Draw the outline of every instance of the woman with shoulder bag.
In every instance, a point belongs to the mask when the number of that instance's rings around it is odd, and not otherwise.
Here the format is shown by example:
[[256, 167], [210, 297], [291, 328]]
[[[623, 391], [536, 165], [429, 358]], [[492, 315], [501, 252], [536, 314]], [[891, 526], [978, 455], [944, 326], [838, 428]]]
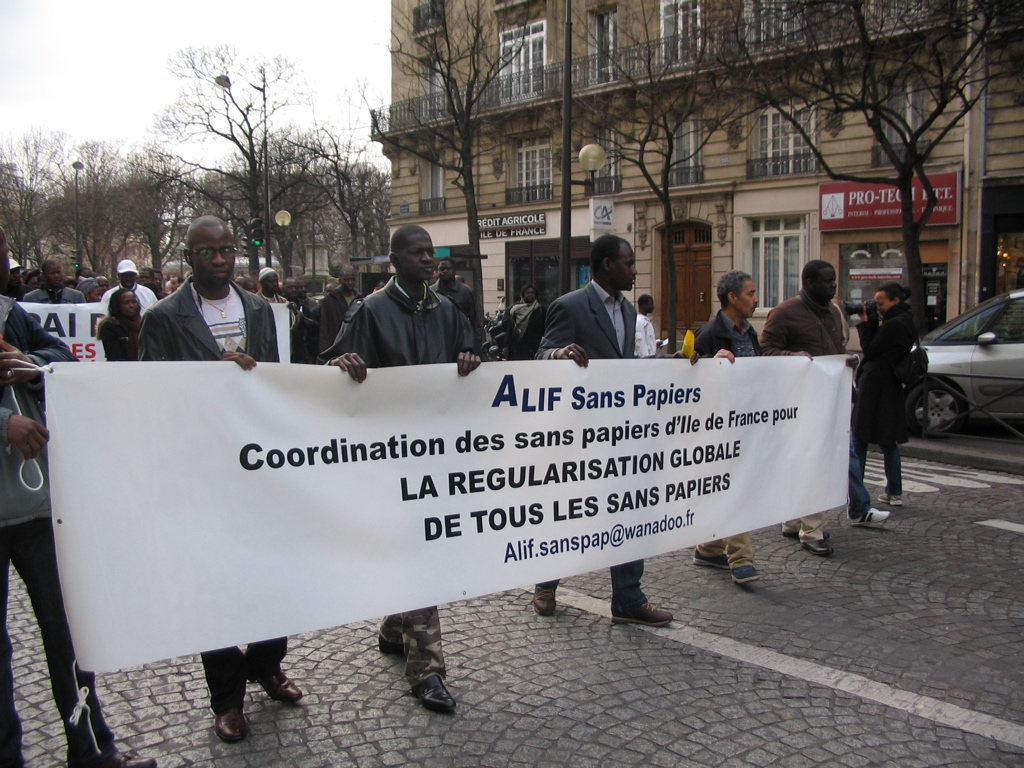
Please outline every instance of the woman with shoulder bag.
[[907, 442], [909, 437], [905, 414], [904, 389], [894, 370], [908, 355], [919, 338], [908, 301], [911, 292], [897, 283], [886, 283], [875, 293], [877, 313], [864, 312], [857, 328], [864, 357], [857, 373], [857, 393], [853, 412], [849, 477], [849, 518], [854, 525], [867, 527], [881, 525], [890, 513], [872, 508], [870, 496], [863, 482], [868, 444], [879, 444], [883, 454], [886, 479], [885, 492], [877, 498], [879, 502], [891, 506], [902, 506], [901, 460], [898, 444]]

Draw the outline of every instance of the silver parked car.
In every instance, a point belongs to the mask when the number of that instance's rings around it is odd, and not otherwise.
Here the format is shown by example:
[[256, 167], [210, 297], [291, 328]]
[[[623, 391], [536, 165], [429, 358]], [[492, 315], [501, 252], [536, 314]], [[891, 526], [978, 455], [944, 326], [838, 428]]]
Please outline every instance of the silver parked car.
[[[982, 407], [982, 412], [1006, 420], [1024, 419], [1024, 290], [1016, 290], [988, 300], [923, 336], [921, 342], [929, 356], [929, 390], [926, 410], [923, 383], [912, 384], [907, 390], [906, 413], [912, 434], [920, 434], [927, 410], [929, 430], [950, 433], [958, 432], [965, 423], [972, 403]], [[936, 382], [935, 378], [960, 395], [953, 394]]]

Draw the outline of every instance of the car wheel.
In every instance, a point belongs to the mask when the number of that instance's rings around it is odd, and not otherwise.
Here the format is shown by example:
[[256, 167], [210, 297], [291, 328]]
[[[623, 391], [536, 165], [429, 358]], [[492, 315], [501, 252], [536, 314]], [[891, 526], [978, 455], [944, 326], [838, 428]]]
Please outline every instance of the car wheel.
[[[962, 399], [943, 388], [930, 386], [928, 391], [927, 422], [929, 431], [953, 435], [961, 430], [966, 420], [966, 404]], [[910, 432], [916, 436], [921, 436], [926, 414], [923, 384], [918, 384], [906, 396], [906, 415]]]

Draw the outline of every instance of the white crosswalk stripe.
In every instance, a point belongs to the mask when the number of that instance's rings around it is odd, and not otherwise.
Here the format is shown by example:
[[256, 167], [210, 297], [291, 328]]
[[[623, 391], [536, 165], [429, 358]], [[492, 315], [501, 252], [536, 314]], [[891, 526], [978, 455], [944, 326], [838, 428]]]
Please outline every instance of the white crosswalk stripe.
[[[934, 493], [946, 488], [981, 489], [991, 488], [996, 485], [1024, 485], [1024, 478], [996, 473], [976, 471], [972, 469], [937, 465], [927, 462], [908, 460], [902, 460], [903, 491], [904, 495], [911, 493]], [[869, 454], [865, 469], [865, 485], [884, 485], [885, 479], [883, 460], [879, 454]]]

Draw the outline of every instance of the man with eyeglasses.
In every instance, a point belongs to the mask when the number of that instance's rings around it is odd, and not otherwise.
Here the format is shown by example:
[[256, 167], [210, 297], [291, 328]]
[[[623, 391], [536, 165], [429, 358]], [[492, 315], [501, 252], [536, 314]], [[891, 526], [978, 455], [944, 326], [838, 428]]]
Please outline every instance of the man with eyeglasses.
[[[140, 360], [193, 361], [231, 361], [250, 371], [260, 362], [278, 362], [277, 336], [271, 307], [264, 300], [237, 287], [232, 280], [237, 249], [229, 225], [218, 217], [204, 216], [194, 220], [187, 231], [184, 258], [192, 268], [192, 276], [176, 291], [153, 306], [143, 319], [139, 340]], [[248, 730], [243, 708], [247, 680], [257, 681], [272, 699], [293, 705], [304, 695], [280, 668], [287, 649], [287, 641], [284, 637], [249, 644], [244, 654], [237, 646], [201, 653], [215, 719], [215, 730], [219, 738], [227, 742], [240, 741], [246, 737]]]

